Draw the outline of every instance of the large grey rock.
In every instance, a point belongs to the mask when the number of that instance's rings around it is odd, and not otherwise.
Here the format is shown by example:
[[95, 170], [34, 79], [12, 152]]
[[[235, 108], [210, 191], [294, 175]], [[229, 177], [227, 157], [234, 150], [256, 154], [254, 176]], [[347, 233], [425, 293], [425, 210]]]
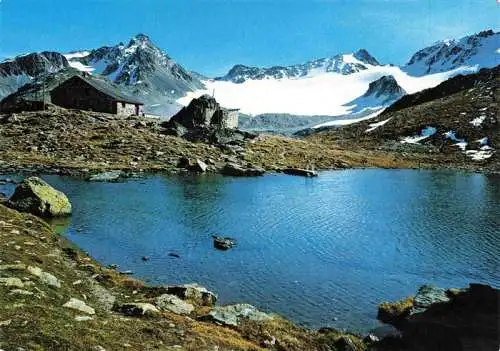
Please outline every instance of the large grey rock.
[[26, 268], [29, 273], [39, 278], [39, 279], [42, 283], [56, 288], [60, 288], [61, 284], [59, 280], [55, 276], [50, 273], [44, 271], [38, 267], [34, 266], [27, 266]]
[[417, 293], [414, 298], [413, 307], [411, 310], [410, 314], [418, 313], [424, 311], [428, 308], [433, 304], [443, 302], [448, 302], [449, 298], [446, 293], [445, 289], [429, 285], [424, 285], [419, 288]]
[[69, 298], [71, 299], [62, 306], [64, 307], [72, 309], [88, 314], [93, 315], [95, 314], [95, 310], [84, 302], [78, 299], [74, 298]]
[[263, 322], [268, 321], [273, 319], [274, 317], [259, 310], [255, 307], [251, 305], [247, 304], [238, 304], [234, 305], [222, 306], [217, 306], [212, 309], [207, 316], [204, 316], [203, 319], [218, 323], [225, 325], [238, 326], [241, 320], [245, 318], [246, 319], [257, 322]]
[[216, 294], [215, 294], [199, 284], [193, 283], [194, 284], [189, 284], [177, 286], [167, 286], [162, 288], [165, 293], [174, 295], [184, 300], [190, 300], [200, 305], [208, 306], [212, 306], [216, 302], [217, 298]]
[[184, 301], [175, 295], [164, 294], [156, 298], [156, 304], [160, 309], [165, 310], [181, 315], [186, 315], [191, 313], [194, 309], [193, 305]]
[[14, 193], [7, 203], [9, 207], [13, 208], [19, 211], [31, 213], [43, 217], [51, 217], [66, 216], [71, 214], [72, 210], [71, 204], [65, 194], [55, 189], [38, 177], [31, 177], [24, 180], [21, 184], [17, 186]]

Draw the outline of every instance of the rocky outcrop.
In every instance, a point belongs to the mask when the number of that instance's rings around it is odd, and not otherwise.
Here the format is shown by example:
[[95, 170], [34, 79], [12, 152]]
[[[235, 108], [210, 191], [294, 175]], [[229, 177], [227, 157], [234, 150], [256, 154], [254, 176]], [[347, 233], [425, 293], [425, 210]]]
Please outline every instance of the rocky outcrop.
[[227, 163], [221, 171], [222, 175], [235, 176], [260, 176], [264, 175], [265, 171], [264, 169], [256, 167], [250, 167], [246, 168], [238, 164], [229, 162], [231, 163]]
[[206, 320], [212, 322], [230, 326], [238, 326], [242, 319], [246, 319], [257, 322], [263, 322], [268, 321], [273, 319], [274, 317], [259, 310], [255, 307], [251, 305], [247, 304], [235, 304], [237, 305], [219, 306], [215, 307], [210, 311], [208, 315], [202, 317], [202, 320]]
[[157, 307], [149, 303], [144, 303], [138, 302], [136, 303], [126, 303], [119, 305], [115, 306], [116, 310], [126, 315], [133, 316], [157, 316], [160, 312]]
[[[469, 288], [460, 290], [454, 289], [445, 290], [428, 286], [421, 286], [410, 307], [406, 305], [398, 319], [387, 322], [395, 325], [402, 333], [404, 346], [409, 350], [421, 351], [446, 350], [454, 350], [458, 351], [473, 350], [477, 351], [496, 350], [500, 342], [500, 336], [498, 329], [500, 294], [500, 290], [481, 284], [470, 284]], [[381, 317], [379, 309], [379, 318]]]
[[71, 204], [65, 194], [55, 189], [41, 179], [36, 177], [31, 177], [24, 180], [21, 184], [17, 186], [14, 193], [7, 203], [9, 207], [13, 208], [22, 212], [28, 212], [43, 217], [51, 217], [66, 216], [71, 214], [72, 210]]
[[178, 297], [174, 295], [167, 294], [163, 294], [156, 298], [156, 306], [162, 310], [170, 311], [170, 312], [181, 315], [187, 315], [194, 311], [194, 306], [189, 303], [184, 301]]
[[200, 97], [193, 99], [188, 106], [185, 107], [163, 125], [168, 128], [175, 128], [176, 123], [188, 129], [215, 127], [222, 128], [233, 128], [237, 127], [237, 115], [233, 114], [232, 111], [221, 107], [219, 103], [212, 97], [208, 95], [204, 95]]
[[187, 300], [191, 301], [196, 304], [202, 306], [213, 306], [217, 299], [217, 295], [204, 287], [195, 283], [190, 284], [180, 285], [173, 285], [150, 287], [145, 288], [147, 296], [152, 297], [157, 297], [163, 295], [163, 294], [174, 295], [183, 300]]

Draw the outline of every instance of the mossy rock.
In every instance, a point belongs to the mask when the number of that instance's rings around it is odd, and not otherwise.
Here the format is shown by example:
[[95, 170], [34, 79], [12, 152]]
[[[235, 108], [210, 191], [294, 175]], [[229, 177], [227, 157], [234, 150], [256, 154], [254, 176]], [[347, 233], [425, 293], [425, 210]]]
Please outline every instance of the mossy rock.
[[8, 202], [9, 207], [13, 208], [19, 211], [33, 214], [42, 217], [57, 217], [70, 215], [72, 211], [72, 206], [65, 194], [57, 190], [41, 179], [37, 177], [31, 177], [24, 180], [21, 184], [17, 186], [14, 193]]
[[396, 327], [400, 326], [410, 314], [411, 310], [414, 305], [414, 297], [409, 297], [405, 299], [395, 302], [387, 302], [381, 303], [378, 307], [378, 313], [377, 317], [381, 322], [392, 325]]

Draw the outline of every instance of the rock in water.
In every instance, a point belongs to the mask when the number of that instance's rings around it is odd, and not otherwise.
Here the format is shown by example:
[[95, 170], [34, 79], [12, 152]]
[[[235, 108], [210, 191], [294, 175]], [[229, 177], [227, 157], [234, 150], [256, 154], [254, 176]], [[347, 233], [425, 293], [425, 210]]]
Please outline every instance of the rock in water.
[[213, 236], [214, 242], [214, 247], [220, 250], [227, 250], [234, 247], [236, 244], [235, 240], [229, 237], [225, 237]]
[[71, 204], [65, 194], [55, 189], [38, 177], [31, 177], [24, 180], [21, 184], [17, 186], [14, 193], [8, 202], [9, 207], [22, 212], [27, 212], [42, 217], [52, 217], [67, 216], [71, 214], [72, 210]]

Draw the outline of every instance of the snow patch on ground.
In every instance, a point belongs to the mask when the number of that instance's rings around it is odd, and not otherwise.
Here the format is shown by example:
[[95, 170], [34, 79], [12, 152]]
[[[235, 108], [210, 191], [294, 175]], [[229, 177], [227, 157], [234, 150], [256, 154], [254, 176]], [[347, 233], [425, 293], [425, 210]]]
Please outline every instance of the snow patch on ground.
[[75, 58], [80, 58], [88, 56], [91, 53], [88, 51], [83, 51], [79, 52], [73, 52], [62, 55], [69, 61]]
[[387, 122], [392, 119], [390, 118], [387, 119], [376, 123], [369, 124], [370, 129], [365, 130], [365, 134], [366, 133], [370, 132], [387, 123]]
[[360, 122], [366, 120], [374, 118], [381, 114], [384, 110], [384, 109], [381, 110], [367, 116], [359, 118], [351, 119], [343, 119], [326, 122], [312, 127], [312, 128], [331, 127], [338, 127], [352, 124]]
[[426, 128], [422, 129], [419, 135], [415, 136], [410, 136], [403, 138], [400, 142], [402, 143], [417, 144], [421, 141], [428, 138], [433, 135], [437, 132], [437, 128], [428, 126]]
[[485, 138], [482, 138], [475, 141], [477, 142], [481, 145], [479, 146], [486, 145], [487, 145], [489, 140], [489, 138], [487, 137], [483, 137]]
[[69, 65], [74, 68], [80, 71], [85, 72], [93, 72], [95, 69], [93, 67], [85, 65], [80, 62], [76, 61], [68, 61]]
[[465, 151], [466, 148], [468, 144], [465, 140], [466, 139], [460, 139], [456, 137], [456, 133], [453, 131], [449, 131], [443, 134], [446, 138], [452, 139], [450, 140], [458, 142], [455, 144], [454, 145], [459, 147], [461, 150]]
[[476, 127], [480, 127], [486, 118], [486, 115], [482, 115], [480, 116], [475, 118], [471, 121], [469, 123]]
[[488, 159], [493, 156], [494, 152], [491, 150], [468, 150], [464, 153], [473, 160], [476, 161], [481, 161], [487, 159]]

